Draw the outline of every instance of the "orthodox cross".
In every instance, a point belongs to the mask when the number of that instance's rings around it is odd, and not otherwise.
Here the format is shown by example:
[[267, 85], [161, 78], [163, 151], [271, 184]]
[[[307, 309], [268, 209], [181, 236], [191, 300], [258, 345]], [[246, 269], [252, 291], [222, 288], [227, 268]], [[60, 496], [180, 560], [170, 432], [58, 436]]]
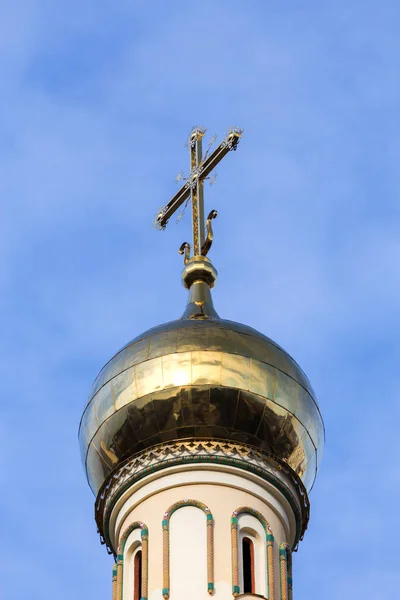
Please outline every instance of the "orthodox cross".
[[[194, 127], [189, 137], [187, 145], [190, 151], [190, 177], [184, 178], [182, 172], [177, 176], [177, 181], [183, 179], [185, 183], [175, 195], [159, 212], [156, 216], [154, 224], [157, 229], [165, 229], [170, 218], [186, 201], [186, 205], [191, 199], [192, 209], [193, 250], [194, 256], [201, 255], [206, 256], [211, 246], [213, 236], [211, 224], [211, 220], [217, 216], [217, 211], [210, 211], [206, 223], [204, 223], [204, 199], [203, 184], [213, 170], [229, 151], [236, 150], [243, 131], [238, 128], [232, 128], [216, 149], [209, 155], [210, 148], [215, 140], [214, 136], [204, 157], [202, 153], [202, 140], [206, 130], [200, 127]], [[185, 253], [185, 263], [189, 259], [190, 245], [185, 242], [180, 249], [181, 254]], [[207, 229], [207, 236], [205, 239], [205, 229]], [[210, 186], [215, 180], [211, 179]]]

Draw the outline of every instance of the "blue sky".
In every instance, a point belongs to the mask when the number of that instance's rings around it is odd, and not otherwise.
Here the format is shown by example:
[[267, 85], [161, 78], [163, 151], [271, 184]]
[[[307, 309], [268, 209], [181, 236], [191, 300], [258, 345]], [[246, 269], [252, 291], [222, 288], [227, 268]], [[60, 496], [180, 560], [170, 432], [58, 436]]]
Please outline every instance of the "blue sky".
[[400, 157], [399, 4], [396, 0], [320, 0], [262, 0], [145, 1], [96, 1], [4, 0], [0, 6], [0, 288], [2, 413], [1, 418], [1, 597], [10, 600], [111, 599], [111, 560], [99, 543], [93, 519], [93, 499], [80, 466], [77, 436], [78, 423], [94, 376], [115, 351], [147, 327], [181, 316], [187, 298], [179, 279], [183, 261], [176, 250], [189, 235], [189, 217], [160, 234], [150, 227], [156, 211], [175, 191], [174, 177], [189, 162], [184, 144], [191, 127], [198, 123], [223, 136], [231, 124], [246, 128], [238, 152], [228, 156], [218, 169], [218, 181], [206, 194], [206, 209], [219, 209], [211, 258], [221, 275], [213, 297], [219, 315], [257, 327], [289, 351], [309, 375], [319, 399], [327, 434], [324, 462], [310, 498], [312, 509], [310, 526], [293, 563], [296, 600], [385, 599], [397, 588], [400, 474], [396, 448], [400, 415], [399, 335], [400, 249], [399, 168]]

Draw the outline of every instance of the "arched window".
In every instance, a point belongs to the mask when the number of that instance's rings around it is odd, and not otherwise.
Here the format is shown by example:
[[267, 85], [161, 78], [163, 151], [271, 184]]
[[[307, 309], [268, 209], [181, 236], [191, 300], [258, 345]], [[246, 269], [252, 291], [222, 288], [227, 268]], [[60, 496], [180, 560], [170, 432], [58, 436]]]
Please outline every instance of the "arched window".
[[143, 540], [140, 529], [136, 529], [131, 532], [127, 538], [123, 554], [123, 593], [122, 598], [117, 600], [142, 600], [145, 596], [143, 588], [143, 566], [145, 555], [143, 544]]
[[242, 558], [243, 588], [243, 593], [255, 593], [255, 576], [254, 553], [254, 544], [252, 540], [248, 537], [242, 537]]
[[138, 521], [131, 524], [124, 532], [121, 537], [117, 553], [117, 562], [113, 570], [113, 591], [116, 600], [147, 600], [148, 592], [148, 527], [143, 523]]
[[142, 596], [142, 551], [139, 547], [134, 555], [134, 589], [133, 600], [141, 600]]
[[243, 514], [238, 518], [238, 553], [239, 579], [240, 593], [251, 593], [261, 595], [267, 597], [266, 547], [264, 530], [260, 522], [253, 515]]
[[269, 524], [260, 512], [250, 507], [243, 506], [234, 511], [231, 520], [232, 548], [232, 593], [234, 597], [245, 593], [258, 595], [271, 600], [275, 600], [273, 544], [274, 540]]
[[124, 575], [123, 588], [124, 586], [123, 598], [129, 600], [141, 600], [142, 596], [142, 545], [138, 540], [134, 540], [130, 545], [129, 542], [131, 541], [128, 537], [128, 547], [125, 553], [124, 560]]

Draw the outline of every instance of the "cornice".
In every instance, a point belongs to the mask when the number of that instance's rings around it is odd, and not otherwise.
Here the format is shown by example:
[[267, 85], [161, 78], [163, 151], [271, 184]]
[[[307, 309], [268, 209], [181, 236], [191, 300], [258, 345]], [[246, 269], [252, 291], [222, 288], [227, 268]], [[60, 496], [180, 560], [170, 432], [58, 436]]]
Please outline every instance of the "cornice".
[[141, 452], [131, 457], [110, 474], [100, 490], [95, 503], [95, 517], [101, 542], [106, 545], [109, 552], [115, 554], [108, 531], [111, 514], [117, 502], [126, 491], [134, 484], [148, 476], [174, 466], [203, 464], [231, 466], [257, 475], [277, 489], [287, 500], [293, 512], [296, 523], [295, 549], [303, 537], [308, 524], [310, 507], [307, 492], [300, 478], [286, 463], [267, 453], [246, 444], [215, 440], [191, 440], [186, 440], [161, 444]]

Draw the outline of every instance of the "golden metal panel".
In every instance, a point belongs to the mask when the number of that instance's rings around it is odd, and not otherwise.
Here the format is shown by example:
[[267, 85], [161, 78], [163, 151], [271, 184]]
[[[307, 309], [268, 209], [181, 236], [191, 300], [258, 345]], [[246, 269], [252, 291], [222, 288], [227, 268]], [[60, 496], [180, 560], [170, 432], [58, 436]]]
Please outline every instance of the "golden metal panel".
[[194, 418], [192, 402], [192, 388], [189, 386], [183, 386], [179, 388], [179, 392], [174, 399], [173, 403], [169, 403], [171, 415], [175, 422], [175, 426], [179, 429], [194, 425]]
[[265, 352], [265, 343], [262, 339], [258, 338], [254, 338], [253, 336], [246, 334], [242, 334], [234, 332], [228, 331], [229, 336], [231, 340], [231, 344], [233, 345], [235, 353], [246, 356], [250, 358], [259, 358], [263, 359]]
[[[103, 464], [110, 470], [117, 465], [118, 461], [118, 454], [116, 454], [110, 449], [110, 445], [109, 441], [103, 432], [100, 436], [96, 435], [93, 441], [92, 445], [96, 451], [99, 455]], [[95, 443], [98, 442], [99, 446]]]
[[[105, 384], [106, 380], [105, 378], [106, 374], [106, 365], [105, 365], [96, 378], [96, 379], [92, 387], [91, 394], [92, 397], [96, 394], [99, 389]], [[114, 359], [111, 360], [115, 360], [115, 357]]]
[[109, 382], [100, 388], [96, 395], [93, 399], [93, 406], [97, 413], [97, 420], [98, 424], [103, 423], [114, 411], [114, 404], [112, 401], [112, 394], [111, 383]]
[[118, 410], [123, 406], [133, 401], [140, 396], [137, 389], [135, 367], [131, 367], [121, 373], [110, 382], [112, 398], [114, 410]]
[[99, 482], [104, 481], [108, 475], [110, 471], [110, 469], [107, 464], [103, 461], [93, 445], [91, 445], [88, 452], [87, 461], [88, 468], [87, 471], [88, 478], [88, 482], [90, 486], [93, 491], [97, 492], [99, 486]]
[[86, 451], [81, 455], [82, 461], [86, 460], [85, 459], [85, 455], [87, 450], [87, 446], [94, 435], [91, 435], [88, 427], [89, 411], [92, 411], [92, 402], [87, 405], [83, 414], [81, 418], [79, 429], [79, 433], [78, 437], [81, 442], [81, 446], [83, 449], [86, 445]]
[[299, 440], [295, 449], [287, 460], [288, 463], [299, 476], [304, 479], [307, 464], [311, 456], [315, 454], [315, 449], [309, 436], [302, 426], [299, 426], [298, 422], [293, 424], [297, 431]]
[[317, 459], [316, 454], [311, 454], [307, 463], [304, 468], [304, 473], [303, 471], [302, 479], [306, 489], [311, 489], [314, 482], [316, 476], [317, 470], [316, 463], [317, 465]]
[[295, 411], [295, 415], [304, 426], [307, 429], [313, 417], [315, 404], [312, 398], [306, 390], [298, 385], [298, 399]]
[[150, 342], [149, 353], [148, 357], [150, 359], [174, 353], [177, 351], [177, 343], [178, 331], [170, 331], [168, 332], [163, 332], [155, 335], [150, 338]]
[[[169, 432], [176, 429], [181, 423], [181, 398], [180, 400], [181, 387], [163, 390], [153, 394], [153, 406], [161, 436], [166, 432]], [[165, 439], [171, 439], [169, 435]]]
[[149, 360], [135, 366], [135, 373], [138, 397], [146, 396], [154, 391], [161, 389], [163, 386], [162, 363], [161, 357], [155, 359]]
[[291, 357], [289, 357], [295, 368], [294, 372], [292, 373], [292, 377], [300, 383], [302, 387], [306, 389], [310, 395], [316, 403], [316, 396], [314, 391], [307, 376], [306, 375], [297, 364]]
[[277, 376], [277, 372], [275, 368], [254, 359], [251, 359], [250, 364], [250, 371], [249, 390], [254, 393], [271, 399], [275, 398]]
[[323, 423], [307, 378], [292, 358], [265, 336], [243, 325], [219, 319], [182, 319], [154, 328], [139, 337], [119, 352], [101, 372], [92, 389], [92, 398], [83, 415], [79, 434], [82, 459], [87, 461], [88, 476], [95, 492], [99, 488], [112, 467], [134, 453], [160, 442], [196, 436], [239, 441], [257, 446], [287, 461], [311, 487], [315, 474], [317, 462], [322, 454], [324, 439]]
[[298, 475], [302, 478], [304, 485], [307, 481], [308, 489], [312, 486], [316, 475], [317, 469], [317, 454], [313, 443], [307, 432], [301, 441], [301, 447], [304, 448], [304, 453], [306, 457], [305, 461], [302, 465], [302, 469], [298, 471]]
[[319, 466], [322, 457], [324, 446], [324, 428], [322, 420], [319, 411], [315, 405], [313, 405], [313, 413], [311, 421], [308, 425], [308, 431], [309, 435], [318, 451], [318, 461], [317, 466]]
[[234, 427], [235, 430], [254, 436], [259, 428], [261, 419], [265, 408], [265, 398], [245, 391], [240, 391], [239, 396]]
[[207, 430], [209, 433], [210, 425], [210, 389], [207, 387], [200, 387], [198, 388], [191, 388], [188, 390], [190, 403], [191, 404], [192, 420], [193, 425], [195, 425], [197, 430], [204, 432], [198, 435], [207, 435]]
[[110, 456], [116, 456], [120, 459], [126, 455], [132, 446], [137, 444], [138, 440], [129, 417], [129, 410], [131, 405], [127, 405], [115, 413], [101, 426], [94, 439], [97, 446], [102, 448], [103, 452], [107, 451], [111, 452]]
[[90, 439], [86, 439], [84, 433], [83, 435], [83, 430], [81, 430], [78, 437], [79, 442], [80, 454], [83, 460], [86, 456], [86, 454], [90, 441]]
[[236, 351], [233, 345], [233, 338], [232, 333], [228, 330], [220, 328], [213, 329], [209, 328], [207, 330], [207, 339], [208, 343], [206, 348], [208, 351], [221, 352], [227, 352], [231, 353]]
[[287, 411], [271, 400], [266, 399], [263, 413], [261, 417], [259, 427], [255, 434], [259, 440], [261, 440], [260, 446], [262, 449], [272, 453], [278, 452], [280, 457], [286, 460], [292, 448], [296, 445], [297, 441], [288, 429], [284, 430], [284, 425], [288, 415]]
[[181, 353], [170, 354], [161, 358], [162, 362], [163, 388], [174, 387], [184, 385], [190, 385], [192, 378], [191, 372], [192, 368], [192, 358], [190, 352], [179, 352]]
[[208, 332], [206, 328], [202, 329], [188, 329], [179, 329], [177, 333], [177, 352], [185, 352], [195, 350], [206, 350], [208, 347]]
[[275, 402], [295, 415], [299, 404], [299, 391], [300, 387], [298, 383], [293, 379], [279, 370], [277, 370], [277, 381], [275, 397]]
[[95, 405], [96, 403], [94, 399], [88, 406], [84, 414], [82, 423], [83, 427], [83, 432], [87, 440], [91, 440], [93, 436], [98, 428], [100, 424], [97, 418], [97, 414]]
[[106, 368], [105, 377], [105, 382], [112, 380], [116, 376], [121, 373], [121, 367], [124, 363], [129, 352], [129, 347], [122, 350], [118, 353], [118, 360], [116, 361], [113, 360], [109, 362]]
[[121, 366], [124, 355], [126, 351], [120, 351], [117, 355], [104, 366], [98, 377], [95, 382], [94, 387], [96, 391], [97, 391], [109, 381], [119, 373], [121, 372]]
[[124, 354], [121, 354], [118, 360], [121, 366], [121, 370], [125, 369], [145, 361], [148, 359], [149, 352], [150, 340], [145, 338], [137, 341], [134, 344], [126, 346]]
[[250, 360], [248, 357], [231, 354], [221, 353], [221, 385], [224, 386], [248, 390], [249, 389], [250, 371]]
[[148, 395], [148, 396], [140, 398], [126, 408], [129, 409], [129, 417], [135, 430], [138, 440], [141, 441], [148, 439], [159, 434], [159, 428], [152, 400], [152, 395]]
[[220, 352], [210, 352], [204, 351], [200, 352], [192, 352], [192, 385], [211, 384], [221, 385], [222, 363], [221, 365], [222, 357]]
[[[216, 386], [210, 387], [210, 426], [218, 425], [224, 427], [228, 430], [233, 429], [234, 422], [236, 417], [237, 407], [240, 391]], [[224, 435], [223, 439], [230, 436], [228, 435]]]

